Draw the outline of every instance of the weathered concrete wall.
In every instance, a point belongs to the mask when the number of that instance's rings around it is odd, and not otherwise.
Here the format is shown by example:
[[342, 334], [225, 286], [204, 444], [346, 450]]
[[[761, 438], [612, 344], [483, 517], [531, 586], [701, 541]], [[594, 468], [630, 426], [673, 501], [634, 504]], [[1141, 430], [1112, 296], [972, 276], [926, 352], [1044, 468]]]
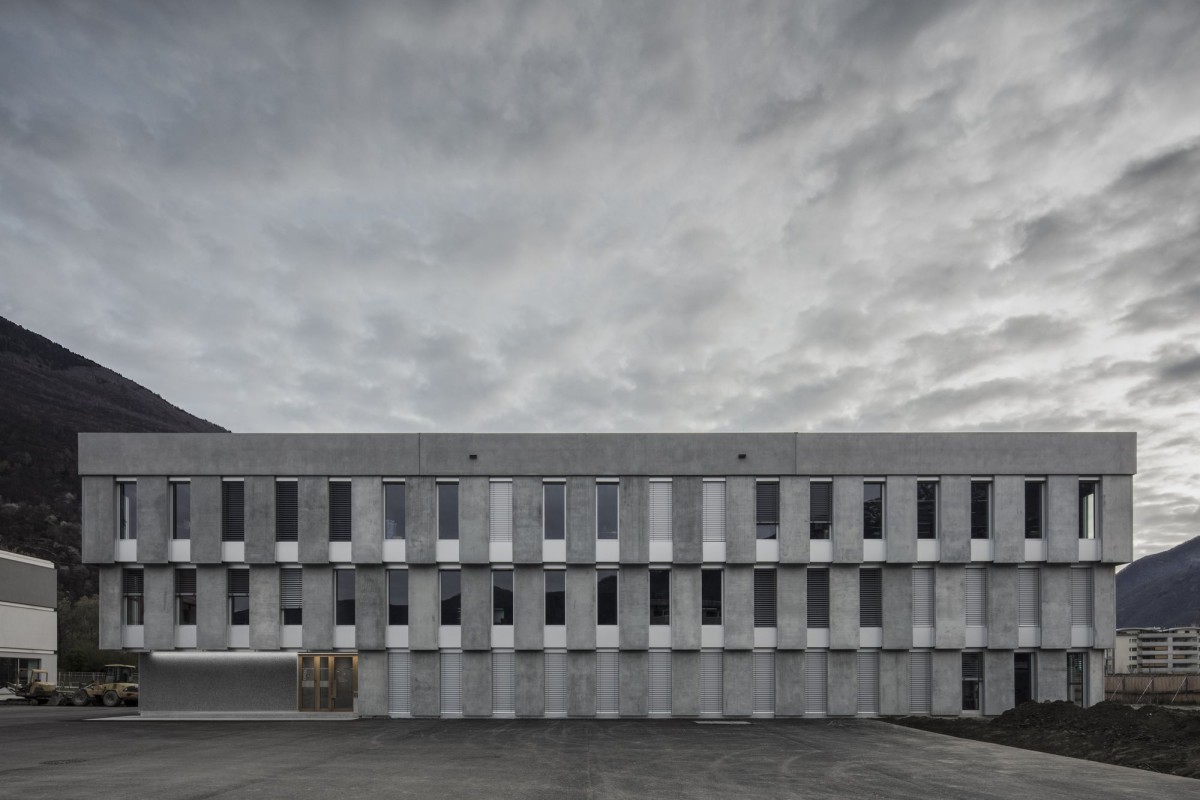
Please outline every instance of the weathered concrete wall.
[[781, 650], [804, 650], [807, 645], [807, 568], [801, 565], [785, 565], [781, 564], [777, 572], [777, 647]]
[[594, 478], [571, 477], [567, 480], [566, 491], [566, 530], [565, 534], [566, 558], [568, 564], [588, 565], [595, 563], [596, 524], [596, 484]]
[[596, 646], [597, 608], [597, 574], [595, 568], [588, 566], [568, 566], [566, 570], [566, 624], [567, 646], [569, 650], [594, 650]]
[[970, 475], [943, 475], [940, 482], [939, 493], [939, 536], [941, 544], [940, 553], [942, 563], [965, 563], [970, 561]]
[[101, 649], [110, 650], [121, 650], [122, 606], [122, 570], [120, 566], [99, 567], [99, 621], [98, 644]]
[[1067, 648], [1071, 643], [1070, 606], [1070, 567], [1045, 565], [1040, 568], [1041, 578], [1041, 647], [1050, 649]]
[[406, 480], [406, 490], [405, 509], [406, 561], [410, 564], [430, 565], [436, 563], [437, 521], [436, 498], [436, 485], [433, 479], [428, 477], [411, 477]]
[[801, 650], [781, 650], [776, 653], [776, 716], [782, 717], [791, 716], [802, 716], [804, 712], [804, 666], [805, 652]]
[[1093, 570], [1093, 589], [1094, 639], [1093, 646], [1097, 648], [1111, 648], [1115, 646], [1116, 606], [1115, 567], [1097, 564]]
[[964, 590], [965, 566], [953, 564], [941, 564], [935, 570], [935, 646], [940, 649], [961, 649], [965, 643], [965, 625]]
[[228, 617], [227, 572], [224, 566], [202, 565], [197, 567], [197, 648], [204, 650], [225, 650], [228, 645]]
[[[257, 650], [274, 650], [280, 648], [280, 626], [281, 622], [280, 601], [279, 568], [273, 564], [269, 565], [256, 565], [250, 566], [250, 647]], [[363, 647], [360, 641], [359, 647]]]
[[[305, 650], [318, 651], [331, 649], [333, 645], [333, 569], [328, 566], [306, 566], [303, 570], [302, 644]], [[410, 580], [414, 571], [410, 569]]]
[[567, 707], [568, 717], [591, 717], [595, 715], [596, 703], [596, 654], [593, 649], [567, 652]]
[[755, 482], [753, 478], [731, 476], [726, 479], [726, 564], [753, 564], [757, 559], [756, 551], [755, 496]]
[[859, 650], [859, 568], [854, 565], [845, 565], [835, 564], [829, 568], [830, 598], [830, 648], [834, 650]]
[[491, 677], [492, 673], [491, 653], [487, 651], [480, 652], [463, 652], [462, 701], [463, 714], [467, 717], [491, 717], [493, 708]]
[[515, 656], [515, 707], [517, 717], [544, 717], [545, 709], [544, 656], [540, 649], [535, 651], [516, 651]]
[[382, 565], [369, 566], [361, 565], [356, 568], [355, 643], [358, 650], [384, 650], [387, 622], [387, 588], [385, 571]]
[[[438, 569], [433, 566], [422, 566], [412, 565], [408, 569], [409, 592], [409, 646], [412, 651], [435, 650], [438, 646], [438, 633], [440, 613], [439, 598], [440, 591]], [[307, 607], [304, 615], [307, 623]]]
[[622, 651], [619, 655], [619, 713], [621, 717], [636, 716], [645, 716], [648, 712], [648, 654], [644, 651]]
[[410, 657], [410, 708], [413, 717], [439, 717], [441, 713], [440, 691], [441, 683], [441, 653], [428, 651], [426, 652], [411, 652]]
[[753, 649], [754, 623], [754, 587], [753, 566], [726, 566], [724, 573], [724, 604], [723, 608], [724, 642], [726, 649]]
[[997, 475], [993, 481], [994, 515], [994, 563], [1020, 563], [1024, 561], [1025, 533], [1025, 482], [1023, 476]]
[[863, 475], [834, 476], [833, 487], [833, 523], [832, 536], [834, 561], [842, 563], [861, 563], [863, 554]]
[[673, 651], [672, 656], [672, 716], [697, 716], [700, 712], [700, 651]]
[[962, 706], [962, 657], [960, 651], [949, 651], [939, 650], [932, 653], [932, 714], [942, 716], [956, 716], [961, 714]]
[[383, 493], [381, 476], [356, 476], [351, 479], [352, 515], [351, 526], [352, 538], [351, 557], [355, 564], [379, 564], [382, 560], [383, 536]]
[[191, 561], [196, 564], [216, 564], [221, 562], [221, 513], [222, 509], [221, 482], [219, 477], [198, 476], [192, 478], [190, 493], [190, 553]]
[[137, 553], [138, 561], [143, 564], [159, 564], [167, 562], [167, 542], [170, 536], [170, 513], [167, 481], [165, 477], [140, 477], [137, 481], [137, 505], [138, 525], [137, 534], [138, 540]]
[[[993, 565], [987, 568], [986, 584], [988, 593], [987, 604], [988, 647], [996, 649], [1015, 649], [1018, 645], [1018, 628], [1019, 586], [1018, 568], [1014, 565]], [[1009, 668], [1011, 673], [1011, 662]]]
[[702, 560], [702, 478], [696, 477], [676, 476], [673, 480], [672, 559], [674, 564], [700, 564]]
[[885, 518], [888, 562], [906, 564], [915, 562], [917, 557], [917, 483], [916, 476], [905, 475], [901, 476], [888, 476], [886, 481]]
[[545, 614], [545, 587], [542, 567], [518, 565], [514, 569], [514, 641], [517, 650], [542, 650], [544, 638]]
[[912, 568], [906, 565], [886, 565], [882, 572], [882, 593], [883, 648], [908, 650], [912, 645]]
[[[245, 524], [245, 556], [247, 564], [275, 564], [275, 481], [270, 476], [248, 476], [244, 482]], [[367, 561], [379, 562], [381, 558], [381, 551], [378, 556]]]
[[621, 564], [647, 564], [649, 560], [648, 517], [648, 479], [643, 476], [623, 474], [620, 481], [619, 506], [619, 555]]
[[723, 715], [728, 717], [749, 716], [753, 711], [753, 653], [749, 651], [735, 651], [725, 650], [723, 658]]
[[698, 650], [701, 645], [701, 568], [697, 566], [676, 566], [671, 572], [671, 634], [672, 648], [676, 650]]
[[1071, 563], [1077, 561], [1079, 556], [1078, 545], [1079, 538], [1078, 521], [1078, 475], [1049, 475], [1047, 482], [1047, 545], [1048, 561], [1052, 563]]
[[910, 711], [910, 653], [905, 650], [882, 650], [880, 654], [880, 715], [907, 715]]
[[851, 651], [829, 651], [828, 656], [827, 713], [831, 716], [850, 716], [856, 714], [857, 704], [857, 678], [856, 653]]
[[1103, 561], [1107, 563], [1126, 563], [1133, 560], [1132, 499], [1132, 477], [1128, 475], [1115, 475], [1107, 474], [1102, 476], [1101, 493], [1100, 535]]
[[144, 570], [144, 641], [146, 648], [156, 650], [174, 650], [174, 568], [166, 565], [145, 565]]
[[463, 565], [461, 572], [462, 609], [461, 630], [461, 646], [464, 651], [475, 650], [491, 650], [492, 594], [492, 575], [490, 567], [479, 565]]
[[1038, 701], [1044, 701], [1067, 700], [1067, 660], [1065, 651], [1060, 651], [1043, 649], [1036, 654], [1036, 687]]
[[361, 717], [386, 717], [389, 711], [388, 696], [388, 656], [386, 652], [378, 651], [374, 652], [360, 652], [358, 656], [358, 682], [357, 711]]
[[807, 477], [784, 475], [780, 479], [780, 515], [779, 552], [780, 564], [803, 564], [808, 562], [810, 557], [810, 483]]
[[621, 566], [618, 577], [619, 643], [622, 650], [645, 650], [648, 646], [649, 622], [649, 569], [644, 566]]
[[488, 477], [472, 477], [460, 479], [460, 532], [459, 555], [461, 564], [488, 564], [490, 560], [489, 553], [490, 519], [490, 487]]
[[81, 503], [82, 557], [83, 563], [94, 564], [109, 564], [114, 561], [116, 532], [114, 484], [111, 477], [106, 475], [102, 477], [82, 476]]
[[[326, 478], [312, 477], [300, 477], [297, 484], [298, 504], [298, 550], [301, 564], [328, 564], [329, 538], [328, 483]], [[197, 507], [193, 496], [193, 510]], [[196, 531], [193, 527], [193, 539]]]
[[1014, 706], [1014, 686], [1013, 653], [1008, 650], [987, 650], [984, 654], [984, 674], [983, 711], [985, 715], [997, 715]]

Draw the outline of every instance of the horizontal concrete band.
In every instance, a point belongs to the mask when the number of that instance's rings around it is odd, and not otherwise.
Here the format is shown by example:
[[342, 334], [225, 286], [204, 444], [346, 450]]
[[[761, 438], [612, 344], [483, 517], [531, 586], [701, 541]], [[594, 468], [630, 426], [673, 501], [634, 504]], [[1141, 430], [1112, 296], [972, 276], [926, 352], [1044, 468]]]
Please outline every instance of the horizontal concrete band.
[[580, 475], [834, 475], [935, 474], [951, 475], [1092, 474], [1130, 475], [1136, 472], [1136, 433], [868, 433], [558, 434], [156, 434], [80, 433], [79, 438], [79, 471], [81, 475], [430, 475], [453, 476]]

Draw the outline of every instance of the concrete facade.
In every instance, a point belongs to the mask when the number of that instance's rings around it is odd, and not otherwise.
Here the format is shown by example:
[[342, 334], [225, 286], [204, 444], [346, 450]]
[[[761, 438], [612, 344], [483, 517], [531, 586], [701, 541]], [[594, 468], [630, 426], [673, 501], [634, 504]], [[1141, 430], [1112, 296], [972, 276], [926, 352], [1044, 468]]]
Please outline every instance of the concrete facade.
[[[50, 561], [0, 550], [0, 684], [26, 682], [29, 669], [46, 669], [51, 683], [57, 679], [58, 656], [57, 621], [57, 583], [55, 567]], [[112, 610], [101, 619], [102, 626], [108, 624], [108, 631], [103, 632], [107, 639], [120, 638], [119, 615], [114, 623]], [[102, 590], [110, 587], [111, 579], [101, 583]], [[162, 621], [169, 626], [172, 621], [168, 618]]]
[[[999, 714], [1014, 703], [1013, 653], [1034, 649], [1038, 698], [1066, 698], [1068, 653], [1085, 653], [1088, 701], [1098, 699], [1104, 648], [1113, 646], [1114, 566], [1130, 558], [1136, 441], [1132, 434], [254, 435], [81, 434], [84, 559], [100, 567], [101, 646], [143, 652], [146, 708], [191, 710], [193, 702], [164, 683], [252, 659], [261, 703], [296, 710], [296, 654], [357, 653], [357, 713], [368, 716], [491, 716], [506, 695], [492, 692], [511, 681], [512, 714], [593, 717], [602, 702], [633, 718], [667, 707], [674, 716], [909, 714], [913, 709], [914, 653], [929, 653], [931, 714], [962, 713], [963, 652], [982, 652], [982, 714]], [[1018, 626], [1018, 565], [1040, 565], [1040, 647], [1026, 648], [1027, 630]], [[1079, 475], [1100, 478], [1100, 541], [1079, 540], [1076, 501]], [[196, 565], [197, 617], [193, 639], [175, 623], [174, 567]], [[245, 542], [222, 542], [222, 480], [245, 481]], [[297, 543], [275, 542], [274, 483], [278, 479], [297, 480]], [[138, 540], [117, 541], [116, 478], [138, 481]], [[230, 624], [228, 568], [250, 566], [249, 638]], [[1028, 478], [1046, 480], [1045, 540], [1025, 539], [1023, 483]], [[859, 575], [862, 567], [882, 568], [882, 627], [862, 628]], [[937, 540], [917, 540], [917, 479], [939, 481]], [[779, 516], [775, 539], [758, 539], [755, 482], [779, 480]], [[191, 541], [171, 540], [169, 479], [191, 482]], [[330, 479], [350, 481], [351, 540], [330, 542]], [[992, 481], [991, 541], [971, 540], [971, 480]], [[832, 479], [832, 530], [828, 541], [811, 538], [812, 479]], [[618, 483], [618, 540], [596, 539], [598, 480]], [[404, 481], [405, 539], [384, 540], [383, 482]], [[884, 480], [884, 538], [864, 541], [863, 482]], [[544, 540], [544, 481], [565, 482], [565, 536]], [[284, 567], [302, 570], [302, 623], [282, 625], [280, 571]], [[967, 628], [966, 566], [986, 567], [985, 625]], [[650, 479], [672, 481], [669, 539], [651, 534]], [[914, 569], [933, 568], [933, 631], [915, 627]], [[438, 482], [458, 482], [458, 539], [439, 539]], [[650, 625], [650, 570], [670, 569], [669, 625]], [[1072, 569], [1089, 568], [1093, 589], [1088, 626], [1072, 625]], [[335, 571], [354, 572], [353, 619], [335, 625]], [[389, 572], [407, 569], [406, 624], [390, 625]], [[617, 615], [602, 625], [597, 570], [617, 571]], [[724, 527], [710, 529], [703, 479], [724, 479]], [[492, 589], [495, 570], [512, 570], [512, 624], [504, 623]], [[563, 574], [563, 623], [547, 619], [546, 573]], [[723, 591], [716, 609], [703, 599], [703, 570], [721, 570]], [[773, 708], [756, 667], [760, 651], [774, 653]], [[494, 506], [489, 479], [512, 480], [512, 507]], [[810, 569], [829, 569], [829, 596], [810, 598]], [[775, 570], [776, 594], [756, 596], [755, 570]], [[444, 570], [459, 570], [459, 595], [441, 597]], [[124, 570], [142, 571], [142, 597], [131, 600]], [[829, 624], [809, 626], [814, 602], [828, 606]], [[130, 603], [141, 603], [142, 625], [125, 618]], [[407, 671], [391, 670], [392, 654], [407, 653]]]

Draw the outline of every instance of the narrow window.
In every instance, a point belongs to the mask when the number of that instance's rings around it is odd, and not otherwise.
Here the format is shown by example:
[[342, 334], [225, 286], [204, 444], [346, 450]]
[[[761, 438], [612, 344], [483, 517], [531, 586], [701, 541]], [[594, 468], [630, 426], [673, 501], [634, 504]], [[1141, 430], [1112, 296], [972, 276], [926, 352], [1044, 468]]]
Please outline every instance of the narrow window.
[[1067, 694], [1068, 701], [1082, 707], [1085, 703], [1085, 692], [1086, 654], [1081, 652], [1068, 652], [1067, 657], [1067, 677], [1068, 681]]
[[566, 513], [565, 484], [560, 482], [545, 482], [543, 486], [543, 521], [544, 539], [549, 540], [565, 540], [565, 517]]
[[281, 619], [282, 625], [301, 625], [303, 621], [303, 577], [302, 569], [297, 567], [280, 568], [280, 599]]
[[439, 570], [440, 594], [440, 626], [456, 626], [461, 625], [461, 572], [455, 569], [451, 570]]
[[328, 485], [328, 510], [329, 542], [350, 542], [352, 538], [351, 510], [352, 506], [352, 487], [350, 481], [330, 481]]
[[384, 482], [384, 507], [385, 539], [392, 540], [402, 540], [406, 538], [405, 520], [406, 490], [406, 484], [402, 482]]
[[122, 572], [124, 619], [124, 625], [141, 625], [145, 622], [143, 614], [144, 608], [144, 574], [142, 568], [124, 568]]
[[724, 542], [726, 538], [725, 529], [726, 518], [725, 509], [725, 483], [723, 479], [705, 479], [703, 483], [702, 498], [702, 538], [704, 542]]
[[596, 526], [596, 538], [603, 540], [614, 540], [618, 538], [619, 516], [619, 483], [609, 481], [596, 483], [596, 503], [597, 507]]
[[649, 573], [649, 609], [651, 625], [670, 625], [670, 571], [663, 569], [652, 569]]
[[492, 570], [493, 596], [493, 608], [492, 625], [514, 625], [514, 579], [512, 570]]
[[242, 626], [249, 625], [250, 604], [249, 589], [249, 570], [244, 568], [229, 568], [227, 572], [227, 587], [229, 614], [229, 625], [234, 626]]
[[1045, 482], [1040, 480], [1034, 481], [1027, 480], [1024, 485], [1025, 503], [1025, 539], [1041, 539], [1043, 535], [1044, 523], [1044, 496]]
[[196, 569], [177, 568], [175, 571], [176, 625], [197, 625], [196, 589]]
[[394, 626], [404, 626], [409, 624], [409, 606], [408, 573], [407, 569], [388, 569], [388, 624]]
[[866, 482], [863, 487], [864, 498], [863, 503], [863, 538], [877, 540], [883, 538], [884, 522], [884, 484], [880, 482]]
[[489, 513], [489, 539], [491, 543], [511, 543], [513, 535], [513, 500], [512, 481], [508, 479], [494, 479], [490, 481]]
[[723, 569], [702, 569], [702, 625], [722, 625], [723, 588]]
[[190, 540], [190, 482], [171, 482], [172, 530], [172, 538], [176, 540]]
[[1018, 572], [1019, 586], [1018, 623], [1020, 627], [1040, 627], [1040, 572], [1038, 567], [1019, 567]]
[[459, 487], [457, 482], [443, 482], [437, 484], [438, 536], [439, 540], [459, 540]]
[[917, 533], [918, 539], [937, 539], [937, 529], [938, 481], [918, 481], [917, 486]]
[[828, 540], [831, 534], [832, 514], [832, 483], [828, 481], [821, 481], [813, 480], [810, 484], [810, 537], [814, 540]]
[[808, 569], [807, 576], [807, 627], [812, 628], [829, 628], [829, 570], [825, 568]]
[[777, 480], [760, 480], [756, 484], [756, 534], [758, 539], [776, 539], [778, 535], [779, 519], [779, 484]]
[[355, 571], [351, 569], [334, 570], [335, 584], [335, 625], [354, 625], [356, 616], [355, 602], [356, 598], [355, 583]]
[[618, 571], [613, 569], [597, 571], [597, 625], [618, 625]]
[[991, 491], [991, 483], [983, 481], [971, 481], [971, 502], [970, 506], [971, 524], [971, 539], [986, 539], [990, 538], [991, 505], [990, 501]]
[[672, 534], [673, 494], [673, 483], [668, 480], [651, 480], [649, 484], [649, 541], [671, 542]]
[[1025, 652], [1014, 653], [1014, 697], [1016, 705], [1036, 700], [1035, 688], [1034, 654]]
[[129, 481], [118, 483], [118, 492], [119, 538], [125, 540], [137, 540], [137, 487], [136, 482]]
[[933, 627], [935, 623], [935, 593], [933, 568], [917, 567], [912, 569], [912, 624], [914, 628], [922, 628]]
[[275, 484], [275, 537], [277, 542], [298, 542], [298, 485], [296, 481], [289, 481], [277, 480]]
[[240, 480], [224, 480], [222, 484], [222, 542], [244, 542], [244, 483]]
[[976, 652], [963, 652], [962, 657], [962, 711], [978, 711], [982, 709], [983, 668], [982, 661], [982, 653]]
[[860, 627], [882, 627], [882, 570], [878, 568], [861, 568], [860, 573]]
[[965, 570], [964, 583], [965, 602], [964, 606], [966, 627], [985, 627], [987, 623], [987, 576], [986, 569], [981, 567], [969, 567]]
[[1070, 570], [1070, 595], [1069, 600], [1071, 625], [1089, 627], [1094, 624], [1093, 615], [1093, 570], [1089, 567], [1077, 567]]
[[777, 574], [774, 568], [754, 569], [754, 627], [759, 628], [774, 628], [777, 624]]
[[546, 570], [544, 574], [545, 588], [545, 625], [565, 625], [565, 570]]
[[1080, 480], [1079, 485], [1079, 506], [1078, 515], [1079, 539], [1094, 539], [1097, 535], [1097, 500], [1099, 488], [1098, 482], [1093, 480]]

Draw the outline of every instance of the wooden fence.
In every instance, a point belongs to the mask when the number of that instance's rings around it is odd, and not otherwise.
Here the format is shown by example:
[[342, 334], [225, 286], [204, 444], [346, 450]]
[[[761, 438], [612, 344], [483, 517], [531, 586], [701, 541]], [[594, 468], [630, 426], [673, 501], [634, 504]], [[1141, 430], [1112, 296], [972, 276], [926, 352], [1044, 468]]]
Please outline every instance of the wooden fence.
[[1200, 674], [1168, 674], [1158, 675], [1136, 674], [1106, 675], [1106, 690], [1105, 695], [1107, 700], [1136, 704], [1160, 704], [1165, 705], [1200, 704]]

